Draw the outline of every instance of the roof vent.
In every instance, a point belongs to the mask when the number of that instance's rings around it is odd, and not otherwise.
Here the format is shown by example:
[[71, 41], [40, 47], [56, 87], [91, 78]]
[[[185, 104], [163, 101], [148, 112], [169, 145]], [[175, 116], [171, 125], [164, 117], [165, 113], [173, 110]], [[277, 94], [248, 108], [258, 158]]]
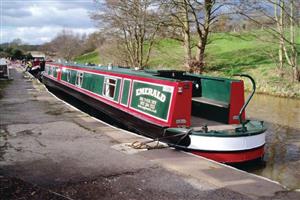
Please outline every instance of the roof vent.
[[108, 66], [108, 70], [112, 70], [112, 66], [113, 67], [111, 62], [110, 64], [109, 62]]

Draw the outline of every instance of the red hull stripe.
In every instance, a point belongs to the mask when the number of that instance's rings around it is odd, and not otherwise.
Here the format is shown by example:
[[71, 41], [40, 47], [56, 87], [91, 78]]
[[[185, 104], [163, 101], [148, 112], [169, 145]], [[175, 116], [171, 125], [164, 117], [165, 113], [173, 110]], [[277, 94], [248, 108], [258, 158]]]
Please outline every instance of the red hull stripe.
[[191, 151], [191, 153], [219, 162], [226, 163], [236, 163], [254, 160], [259, 158], [263, 157], [264, 153], [264, 146], [258, 148], [246, 151], [232, 152], [217, 152], [197, 151]]

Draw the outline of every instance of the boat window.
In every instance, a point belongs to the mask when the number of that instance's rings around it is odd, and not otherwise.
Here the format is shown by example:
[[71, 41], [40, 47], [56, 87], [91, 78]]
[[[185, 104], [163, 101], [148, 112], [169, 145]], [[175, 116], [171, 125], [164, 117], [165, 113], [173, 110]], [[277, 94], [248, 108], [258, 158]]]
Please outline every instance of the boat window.
[[54, 71], [57, 70], [53, 67], [51, 67], [52, 71], [51, 69], [51, 76], [54, 76]]
[[83, 78], [83, 72], [77, 72], [76, 81], [75, 85], [81, 87], [82, 86]]
[[52, 67], [49, 66], [49, 73], [48, 73], [51, 77], [53, 75], [53, 71]]
[[67, 82], [70, 82], [71, 76], [71, 71], [67, 71], [66, 74], [67, 72]]
[[45, 73], [48, 74], [49, 70], [49, 66], [46, 66], [45, 69]]
[[114, 98], [116, 87], [116, 80], [111, 78], [105, 78], [104, 83], [104, 88], [103, 95], [110, 98]]

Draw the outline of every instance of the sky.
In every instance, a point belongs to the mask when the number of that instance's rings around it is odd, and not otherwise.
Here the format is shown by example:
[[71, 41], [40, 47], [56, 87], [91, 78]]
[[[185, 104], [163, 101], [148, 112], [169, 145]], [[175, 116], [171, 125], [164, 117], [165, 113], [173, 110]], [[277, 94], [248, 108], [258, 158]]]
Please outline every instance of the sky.
[[64, 29], [81, 34], [85, 33], [88, 34], [96, 31], [97, 29], [94, 22], [90, 19], [90, 14], [96, 10], [99, 0], [0, 0], [0, 43], [10, 42], [14, 39], [18, 38], [22, 40], [23, 43], [32, 44], [40, 44], [51, 41], [56, 35]]

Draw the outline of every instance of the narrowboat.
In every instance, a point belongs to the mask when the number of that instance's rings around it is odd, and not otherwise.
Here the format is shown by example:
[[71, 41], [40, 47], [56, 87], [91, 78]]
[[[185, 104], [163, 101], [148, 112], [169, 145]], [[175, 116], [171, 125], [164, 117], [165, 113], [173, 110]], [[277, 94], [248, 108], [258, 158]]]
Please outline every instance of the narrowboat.
[[9, 70], [8, 63], [7, 65], [7, 60], [3, 58], [0, 58], [0, 80], [3, 79], [10, 79]]
[[41, 73], [43, 70], [44, 72], [45, 62], [46, 61], [40, 60], [35, 60], [33, 62], [33, 66], [31, 68], [25, 69], [29, 72], [36, 78], [40, 80], [41, 76], [40, 72]]
[[46, 64], [45, 70], [42, 74], [42, 81], [46, 86], [57, 89], [69, 94], [111, 117], [120, 123], [140, 134], [166, 143], [170, 146], [223, 163], [237, 163], [260, 159], [264, 157], [265, 133], [266, 129], [262, 121], [246, 120], [245, 110], [255, 91], [255, 82], [249, 75], [241, 75], [249, 78], [253, 85], [253, 90], [246, 102], [244, 96], [244, 80], [213, 77], [191, 74], [183, 71], [167, 70], [150, 71], [125, 68], [114, 66], [89, 66], [51, 62]]

